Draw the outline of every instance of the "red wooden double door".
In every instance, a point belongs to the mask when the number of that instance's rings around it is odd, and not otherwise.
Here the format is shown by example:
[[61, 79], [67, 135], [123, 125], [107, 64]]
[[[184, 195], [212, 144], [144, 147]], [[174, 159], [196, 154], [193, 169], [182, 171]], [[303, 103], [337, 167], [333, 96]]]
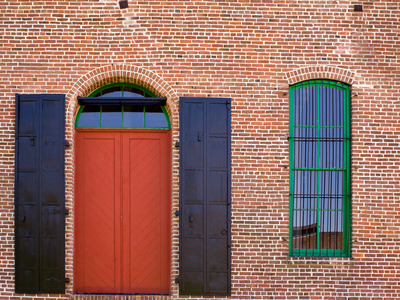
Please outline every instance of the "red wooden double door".
[[76, 138], [75, 246], [74, 287], [75, 293], [138, 293], [169, 294], [170, 281], [170, 131], [88, 130], [77, 130]]

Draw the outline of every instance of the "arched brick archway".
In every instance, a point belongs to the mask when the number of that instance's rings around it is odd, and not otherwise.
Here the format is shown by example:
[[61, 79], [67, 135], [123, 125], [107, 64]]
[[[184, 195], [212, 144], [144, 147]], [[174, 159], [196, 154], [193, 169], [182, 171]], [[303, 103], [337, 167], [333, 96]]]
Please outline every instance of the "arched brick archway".
[[289, 85], [295, 84], [295, 83], [307, 80], [314, 79], [330, 79], [339, 81], [350, 85], [354, 84], [355, 78], [355, 73], [349, 70], [340, 68], [333, 66], [325, 66], [317, 65], [315, 66], [309, 66], [300, 68], [290, 71], [286, 75], [286, 79]]
[[[79, 107], [77, 100], [77, 96], [87, 96], [96, 89], [102, 86], [113, 83], [121, 82], [130, 83], [142, 86], [153, 93], [157, 96], [167, 98], [166, 108], [170, 117], [172, 140], [169, 146], [172, 152], [172, 166], [178, 166], [178, 150], [172, 147], [172, 146], [178, 138], [178, 102], [179, 98], [171, 86], [158, 75], [151, 71], [143, 68], [130, 65], [117, 64], [104, 66], [93, 70], [80, 77], [71, 88], [66, 95], [66, 140], [70, 143], [70, 147], [66, 151], [66, 165], [65, 169], [66, 181], [66, 207], [72, 212], [67, 216], [66, 225], [68, 229], [66, 233], [72, 233], [74, 225], [74, 217], [75, 155], [74, 143], [75, 133], [74, 125], [76, 113]], [[73, 272], [73, 266], [74, 238], [73, 234], [67, 234], [66, 241], [66, 247], [67, 251], [66, 260], [66, 267], [67, 277], [71, 278], [71, 284], [67, 288], [67, 294], [73, 294], [72, 288], [74, 283]], [[171, 195], [177, 195], [178, 178], [173, 175], [171, 185], [172, 188]], [[177, 210], [179, 200], [177, 196], [171, 196], [171, 210]], [[172, 222], [171, 227], [171, 231], [175, 230], [178, 226], [177, 222]], [[177, 248], [176, 242], [172, 241], [172, 248]], [[173, 267], [172, 274], [178, 272]], [[170, 173], [176, 173], [178, 170], [174, 170]]]
[[[74, 119], [78, 104], [77, 99], [78, 96], [86, 96], [98, 88], [107, 84], [118, 82], [124, 82], [136, 84], [144, 87], [152, 92], [157, 96], [167, 97], [167, 107], [172, 123], [171, 125], [173, 129], [177, 124], [178, 115], [177, 114], [177, 107], [178, 97], [170, 85], [154, 72], [140, 67], [129, 65], [118, 64], [114, 65], [109, 65], [97, 68], [87, 73], [77, 80], [66, 95], [67, 111], [66, 121], [67, 125], [67, 136], [73, 128]], [[72, 125], [72, 129], [68, 127]]]

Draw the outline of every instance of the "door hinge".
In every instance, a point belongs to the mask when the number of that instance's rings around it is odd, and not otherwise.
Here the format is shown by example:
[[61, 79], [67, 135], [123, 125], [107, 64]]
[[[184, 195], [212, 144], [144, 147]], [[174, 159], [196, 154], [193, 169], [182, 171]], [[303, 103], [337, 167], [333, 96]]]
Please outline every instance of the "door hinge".
[[70, 283], [70, 278], [66, 277], [64, 280], [65, 283]]
[[181, 280], [178, 276], [176, 279], [175, 277], [175, 283], [178, 284], [179, 284]]
[[52, 277], [48, 278], [46, 278], [45, 281], [60, 281], [60, 278]]
[[69, 141], [66, 141], [65, 139], [65, 145], [64, 143], [65, 147], [69, 148], [70, 146], [70, 145]]
[[175, 148], [179, 148], [180, 147], [180, 143], [178, 140], [175, 144]]
[[180, 211], [178, 210], [175, 211], [175, 216], [179, 217], [178, 216], [180, 215]]
[[191, 212], [189, 212], [189, 226], [192, 227], [193, 227], [194, 217], [193, 213]]
[[64, 211], [65, 215], [69, 215], [70, 211], [69, 213], [69, 209], [65, 209]]

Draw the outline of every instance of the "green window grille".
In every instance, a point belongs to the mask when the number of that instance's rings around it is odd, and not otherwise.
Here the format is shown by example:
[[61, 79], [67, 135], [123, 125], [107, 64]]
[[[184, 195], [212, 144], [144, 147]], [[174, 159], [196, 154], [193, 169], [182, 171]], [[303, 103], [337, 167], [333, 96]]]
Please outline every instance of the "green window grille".
[[114, 83], [102, 87], [93, 92], [89, 97], [97, 97], [104, 98], [106, 105], [83, 105], [79, 108], [75, 124], [75, 128], [127, 128], [170, 129], [170, 123], [168, 114], [164, 106], [156, 105], [138, 105], [133, 103], [132, 105], [120, 105], [117, 103], [111, 106], [107, 98], [133, 98], [138, 99], [148, 97], [156, 97], [153, 93], [135, 84], [123, 83]]
[[290, 212], [289, 231], [289, 251], [291, 256], [319, 256], [342, 257], [350, 256], [350, 139], [351, 135], [350, 126], [350, 87], [342, 83], [329, 80], [309, 80], [290, 86], [289, 92], [290, 106], [290, 135], [289, 139], [290, 151], [290, 183], [289, 208]]

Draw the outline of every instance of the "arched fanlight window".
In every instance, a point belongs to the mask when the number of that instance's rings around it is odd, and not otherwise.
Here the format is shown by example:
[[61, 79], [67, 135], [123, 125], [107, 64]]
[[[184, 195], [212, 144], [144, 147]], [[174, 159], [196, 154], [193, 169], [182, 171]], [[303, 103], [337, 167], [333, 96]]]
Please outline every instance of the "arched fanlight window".
[[81, 107], [79, 108], [75, 124], [75, 128], [151, 128], [170, 129], [170, 123], [167, 112], [161, 101], [154, 101], [161, 98], [155, 98], [154, 94], [140, 86], [134, 84], [124, 83], [114, 83], [99, 88], [86, 98], [82, 97], [78, 97]]

